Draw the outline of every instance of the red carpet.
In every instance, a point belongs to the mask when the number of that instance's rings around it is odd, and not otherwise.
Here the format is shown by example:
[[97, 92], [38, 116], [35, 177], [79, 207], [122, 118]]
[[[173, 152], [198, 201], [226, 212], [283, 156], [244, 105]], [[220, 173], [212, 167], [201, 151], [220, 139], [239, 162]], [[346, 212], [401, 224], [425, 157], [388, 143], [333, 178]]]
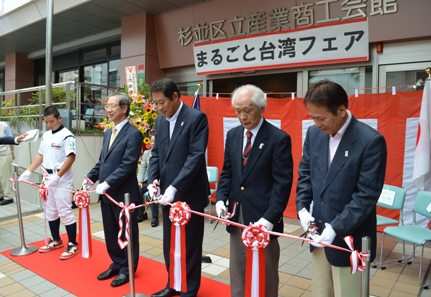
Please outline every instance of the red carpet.
[[[96, 240], [92, 240], [93, 254], [91, 258], [87, 259], [81, 258], [80, 254], [69, 260], [60, 260], [59, 257], [63, 249], [56, 250], [48, 253], [42, 253], [36, 252], [30, 255], [16, 257], [10, 256], [10, 250], [2, 252], [3, 255], [67, 291], [79, 297], [92, 296], [122, 296], [130, 294], [130, 283], [120, 287], [114, 288], [109, 285], [113, 279], [102, 281], [97, 280], [97, 275], [107, 269], [111, 262], [106, 250], [105, 244]], [[135, 293], [150, 295], [166, 286], [167, 274], [164, 264], [146, 258], [141, 256], [139, 260], [138, 270], [135, 274]], [[204, 297], [223, 297], [230, 296], [229, 286], [225, 284], [203, 277], [202, 277], [200, 290], [197, 296]], [[44, 240], [27, 245], [31, 246], [35, 245], [39, 247], [44, 245]]]

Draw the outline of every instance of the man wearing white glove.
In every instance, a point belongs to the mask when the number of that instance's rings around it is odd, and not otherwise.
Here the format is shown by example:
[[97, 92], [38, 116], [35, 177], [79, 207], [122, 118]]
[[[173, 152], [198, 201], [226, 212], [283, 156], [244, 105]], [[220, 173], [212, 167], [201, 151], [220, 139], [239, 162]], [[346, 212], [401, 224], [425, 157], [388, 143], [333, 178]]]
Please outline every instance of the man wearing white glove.
[[106, 181], [102, 183], [98, 185], [97, 185], [96, 189], [96, 193], [100, 195], [104, 194], [106, 191], [107, 190], [111, 187], [109, 185]]
[[160, 199], [159, 203], [162, 205], [167, 205], [173, 202], [174, 200], [175, 195], [177, 191], [176, 188], [170, 185], [166, 190], [162, 197]]
[[[112, 93], [105, 106], [109, 120], [113, 122], [115, 126], [104, 132], [102, 151], [101, 149], [99, 160], [86, 176], [93, 183], [100, 181], [95, 191], [99, 196], [107, 251], [111, 259], [111, 265], [96, 277], [101, 281], [114, 278], [111, 283], [112, 287], [122, 286], [129, 281], [129, 274], [127, 249], [122, 249], [118, 246], [119, 218], [121, 208], [107, 198], [107, 194], [117, 202], [124, 202], [125, 193], [130, 193], [130, 203], [138, 205], [140, 200], [138, 182], [136, 172], [142, 147], [143, 139], [142, 133], [133, 125], [129, 123], [128, 118], [130, 110], [130, 101], [127, 95], [123, 93]], [[137, 217], [138, 211], [133, 211], [130, 215], [129, 223], [132, 229], [133, 257], [133, 267], [136, 272], [139, 259], [139, 231]], [[127, 231], [123, 228], [122, 239]], [[125, 217], [123, 216], [123, 226], [125, 226]], [[85, 183], [89, 185], [90, 181]]]
[[89, 177], [85, 176], [84, 175], [84, 179], [82, 185], [82, 189], [87, 190], [87, 191], [91, 190], [94, 184], [94, 182], [87, 178]]
[[[170, 79], [161, 79], [152, 84], [150, 91], [155, 105], [160, 114], [156, 120], [156, 129], [155, 142], [150, 160], [148, 175], [149, 182], [156, 179], [160, 180], [160, 189], [163, 194], [159, 202], [162, 206], [163, 220], [163, 245], [164, 257], [168, 274], [171, 270], [170, 247], [171, 228], [172, 224], [169, 218], [170, 203], [174, 203], [178, 201], [186, 202], [193, 211], [204, 212], [204, 207], [208, 204], [209, 188], [206, 166], [205, 155], [208, 139], [208, 123], [206, 115], [200, 111], [186, 106], [180, 99], [180, 90], [174, 81]], [[192, 215], [186, 227], [186, 243], [187, 291], [180, 294], [186, 296], [196, 296], [200, 286], [201, 273], [202, 246], [204, 230], [204, 217]], [[181, 288], [171, 287], [168, 279], [172, 280], [177, 276], [169, 274], [165, 287], [150, 296], [159, 297], [179, 296]]]
[[151, 197], [157, 201], [159, 200], [160, 191], [159, 182], [156, 178], [152, 183], [147, 186], [148, 194]]
[[[284, 225], [283, 214], [289, 198], [292, 185], [293, 167], [290, 136], [283, 131], [274, 127], [264, 119], [263, 115], [266, 105], [266, 98], [264, 92], [256, 86], [246, 85], [234, 90], [232, 97], [232, 105], [241, 124], [228, 131], [225, 144], [224, 164], [216, 194], [216, 211], [219, 216], [226, 211], [225, 204], [229, 203], [228, 213], [233, 214], [232, 221], [247, 225], [251, 223], [257, 226], [264, 226], [267, 231], [283, 232]], [[225, 228], [230, 234], [230, 277], [231, 296], [244, 297], [245, 291], [245, 277], [246, 249], [241, 238], [243, 229], [230, 225]], [[279, 284], [278, 263], [279, 265], [280, 248], [277, 236], [271, 236], [269, 244], [265, 249], [266, 264], [265, 297], [277, 297]]]
[[227, 210], [224, 202], [222, 201], [217, 201], [216, 206], [215, 204], [216, 209], [216, 213], [218, 217], [223, 218], [226, 214]]
[[32, 172], [28, 170], [25, 170], [20, 176], [18, 180], [21, 181], [28, 181], [30, 179]]
[[76, 220], [71, 205], [73, 186], [73, 174], [71, 168], [75, 160], [76, 154], [76, 140], [73, 134], [66, 128], [62, 124], [60, 113], [55, 106], [48, 106], [44, 111], [43, 116], [48, 130], [42, 136], [38, 152], [28, 169], [20, 176], [19, 180], [27, 181], [34, 170], [41, 165], [44, 167], [47, 173], [45, 184], [48, 188], [48, 194], [46, 204], [46, 213], [52, 238], [49, 239], [48, 244], [39, 248], [39, 252], [44, 253], [52, 251], [63, 247], [64, 245], [60, 235], [60, 222], [64, 223], [66, 230], [68, 239], [65, 250], [60, 256], [60, 260], [66, 260], [75, 256], [78, 252], [78, 244], [76, 240], [77, 229]]
[[298, 216], [300, 220], [301, 225], [304, 231], [306, 231], [309, 229], [309, 225], [313, 222], [314, 222], [314, 217], [312, 217], [310, 213], [304, 207], [298, 212]]
[[60, 181], [61, 177], [59, 175], [55, 174], [50, 176], [45, 180], [45, 185], [49, 188], [53, 188], [57, 187]]
[[[318, 228], [317, 233], [309, 236], [314, 240], [310, 247], [312, 254], [312, 294], [316, 297], [342, 296], [359, 297], [361, 289], [361, 273], [350, 274], [350, 253], [323, 246], [319, 243], [332, 244], [338, 246], [347, 247], [342, 238], [349, 235], [353, 236], [355, 249], [360, 249], [363, 236], [371, 237], [371, 254], [370, 263], [374, 261], [376, 250], [376, 204], [382, 190], [385, 175], [387, 150], [384, 137], [374, 129], [356, 119], [348, 109], [348, 96], [341, 86], [328, 80], [324, 80], [311, 85], [304, 98], [304, 103], [311, 118], [316, 124], [308, 128], [303, 146], [303, 153], [299, 168], [299, 176], [297, 186], [296, 206], [302, 227], [306, 228], [307, 221], [313, 221]], [[313, 214], [312, 218], [309, 211]]]

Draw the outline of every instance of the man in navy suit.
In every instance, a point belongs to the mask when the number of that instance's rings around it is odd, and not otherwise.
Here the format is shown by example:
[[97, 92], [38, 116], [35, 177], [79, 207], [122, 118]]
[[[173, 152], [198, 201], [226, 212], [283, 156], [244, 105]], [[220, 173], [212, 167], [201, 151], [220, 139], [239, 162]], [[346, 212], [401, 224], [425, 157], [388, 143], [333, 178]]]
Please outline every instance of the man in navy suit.
[[[264, 92], [256, 86], [246, 85], [235, 90], [232, 95], [232, 103], [241, 125], [229, 130], [226, 138], [223, 169], [220, 178], [216, 196], [216, 210], [219, 217], [226, 211], [225, 203], [229, 203], [229, 212], [236, 214], [231, 220], [247, 225], [254, 223], [265, 226], [268, 231], [283, 232], [283, 213], [288, 202], [292, 185], [293, 173], [293, 164], [291, 150], [291, 139], [288, 134], [267, 122], [262, 115], [266, 106], [266, 98]], [[230, 234], [230, 270], [231, 296], [243, 297], [245, 288], [245, 276], [246, 248], [241, 239], [242, 229], [238, 227], [228, 226], [227, 230]], [[279, 284], [278, 267], [280, 248], [277, 237], [271, 237], [269, 244], [265, 249], [266, 278], [265, 297], [277, 297]], [[248, 135], [251, 131], [250, 143], [251, 149], [248, 148]]]
[[348, 248], [342, 239], [351, 234], [354, 239], [354, 249], [360, 249], [362, 237], [367, 236], [371, 237], [371, 254], [370, 263], [374, 261], [376, 249], [376, 204], [382, 190], [385, 176], [387, 151], [384, 137], [374, 129], [356, 119], [348, 109], [348, 98], [344, 88], [333, 82], [324, 80], [311, 85], [304, 98], [304, 103], [315, 124], [308, 129], [303, 147], [303, 156], [300, 163], [297, 189], [296, 206], [302, 227], [306, 230], [311, 221], [317, 224], [319, 234], [310, 235], [314, 242], [312, 247], [312, 296], [325, 297], [360, 296], [361, 273], [350, 274], [350, 253], [318, 245], [322, 242]]
[[24, 139], [27, 135], [28, 134], [22, 134], [22, 135], [15, 137], [3, 136], [5, 137], [0, 137], [0, 145], [8, 145], [6, 144], [13, 145], [19, 145]]
[[[99, 184], [96, 189], [101, 206], [104, 231], [107, 250], [112, 262], [109, 269], [98, 275], [98, 280], [105, 280], [117, 276], [110, 284], [114, 287], [121, 286], [129, 281], [127, 248], [121, 249], [118, 244], [119, 216], [121, 209], [107, 198], [104, 193], [108, 194], [118, 202], [124, 202], [124, 193], [130, 193], [130, 203], [139, 204], [139, 191], [136, 173], [138, 162], [142, 148], [143, 138], [142, 133], [134, 126], [129, 123], [128, 118], [130, 107], [130, 101], [127, 95], [123, 93], [113, 93], [105, 106], [109, 120], [115, 125], [104, 133], [102, 150], [98, 162], [87, 175], [83, 183], [84, 187], [88, 189], [99, 179]], [[139, 256], [139, 234], [137, 218], [137, 211], [132, 211], [130, 217], [129, 223], [132, 229], [134, 269], [136, 272]], [[125, 219], [123, 215], [123, 237], [125, 232]]]
[[[171, 224], [169, 217], [170, 206], [167, 204], [179, 201], [186, 202], [192, 210], [203, 212], [208, 202], [208, 197], [210, 192], [206, 167], [205, 153], [208, 141], [208, 121], [206, 115], [200, 111], [186, 106], [180, 99], [180, 90], [173, 80], [165, 78], [157, 81], [151, 85], [150, 92], [157, 110], [161, 114], [156, 120], [155, 144], [152, 150], [148, 175], [148, 182], [150, 183], [157, 179], [160, 184], [160, 189], [163, 194], [159, 202], [164, 205], [162, 209], [163, 217], [163, 248], [168, 278], [166, 287], [151, 296], [156, 297], [178, 296], [187, 297], [193, 297], [197, 295], [200, 285], [203, 237], [204, 233], [204, 217], [192, 214], [190, 220], [186, 226], [186, 268], [187, 290], [183, 292], [176, 291], [170, 284], [170, 279], [175, 276], [170, 274]], [[151, 183], [148, 188], [150, 196], [154, 193]]]

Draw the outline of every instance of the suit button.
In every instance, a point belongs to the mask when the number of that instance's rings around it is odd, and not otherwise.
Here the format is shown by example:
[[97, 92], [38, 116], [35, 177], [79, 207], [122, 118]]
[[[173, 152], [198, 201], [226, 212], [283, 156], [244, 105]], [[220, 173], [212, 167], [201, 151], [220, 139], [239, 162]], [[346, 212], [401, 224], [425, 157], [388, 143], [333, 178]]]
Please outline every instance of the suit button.
[[322, 205], [326, 203], [324, 202], [323, 200], [321, 203]]
[[243, 191], [244, 189], [244, 187], [242, 185], [240, 189]]
[[323, 223], [321, 219], [318, 220], [319, 223]]

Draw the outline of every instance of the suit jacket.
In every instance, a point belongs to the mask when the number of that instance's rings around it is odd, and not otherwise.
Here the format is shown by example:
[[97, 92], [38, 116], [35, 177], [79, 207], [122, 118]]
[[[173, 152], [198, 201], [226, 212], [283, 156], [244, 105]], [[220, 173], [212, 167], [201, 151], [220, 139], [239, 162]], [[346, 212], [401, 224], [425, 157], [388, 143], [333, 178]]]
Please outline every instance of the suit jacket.
[[[242, 162], [244, 131], [243, 126], [239, 126], [228, 131], [225, 145], [224, 164], [216, 194], [217, 201], [229, 202], [229, 212], [232, 212], [234, 205], [241, 202], [244, 222], [247, 225], [255, 222], [263, 217], [274, 225], [273, 232], [283, 232], [283, 214], [289, 199], [292, 185], [293, 173], [293, 164], [291, 152], [291, 140], [288, 134], [264, 120], [255, 138], [244, 173], [242, 173]], [[227, 226], [227, 232], [231, 231], [233, 226]], [[231, 219], [237, 221], [237, 216]]]
[[15, 141], [15, 137], [3, 136], [4, 137], [0, 137], [0, 145], [5, 145], [10, 144], [14, 145], [16, 144]]
[[[104, 134], [103, 145], [98, 162], [86, 176], [94, 182], [98, 180], [101, 183], [106, 181], [110, 187], [106, 192], [118, 202], [124, 202], [124, 193], [130, 193], [130, 201], [137, 203], [139, 200], [139, 190], [137, 182], [136, 171], [142, 147], [143, 136], [141, 132], [135, 127], [127, 122], [118, 133], [110, 149], [108, 150], [112, 129], [107, 130]], [[98, 200], [102, 199], [107, 203], [113, 203], [104, 195], [100, 195]]]
[[193, 210], [203, 210], [208, 203], [208, 197], [210, 192], [206, 167], [205, 153], [208, 141], [208, 121], [206, 115], [200, 111], [189, 107], [183, 104], [178, 116], [171, 139], [169, 139], [169, 123], [164, 116], [160, 115], [156, 120], [155, 144], [152, 150], [152, 155], [150, 159], [150, 165], [148, 173], [148, 180], [152, 182], [155, 179], [159, 179], [161, 191], [162, 195], [170, 184], [177, 189], [174, 200], [186, 202]]
[[[367, 125], [358, 121], [353, 116], [343, 136], [328, 170], [329, 136], [313, 125], [308, 129], [303, 147], [303, 156], [300, 163], [297, 189], [296, 206], [298, 211], [304, 207], [310, 211], [310, 204], [313, 200], [312, 214], [321, 233], [324, 227], [324, 223], [329, 223], [337, 234], [332, 244], [348, 248], [342, 239], [346, 236], [352, 235], [354, 239], [354, 248], [360, 251], [362, 238], [368, 235], [371, 239], [371, 263], [374, 259], [376, 247], [376, 204], [382, 190], [385, 176], [387, 152], [385, 140], [383, 136], [375, 130]], [[344, 267], [350, 266], [349, 253], [330, 248], [324, 248], [329, 263], [334, 266]]]
[[148, 177], [148, 171], [150, 158], [152, 153], [151, 154], [151, 150], [147, 150], [145, 151], [144, 152], [141, 161], [141, 163], [139, 167], [137, 176], [138, 182], [143, 182], [147, 181]]

